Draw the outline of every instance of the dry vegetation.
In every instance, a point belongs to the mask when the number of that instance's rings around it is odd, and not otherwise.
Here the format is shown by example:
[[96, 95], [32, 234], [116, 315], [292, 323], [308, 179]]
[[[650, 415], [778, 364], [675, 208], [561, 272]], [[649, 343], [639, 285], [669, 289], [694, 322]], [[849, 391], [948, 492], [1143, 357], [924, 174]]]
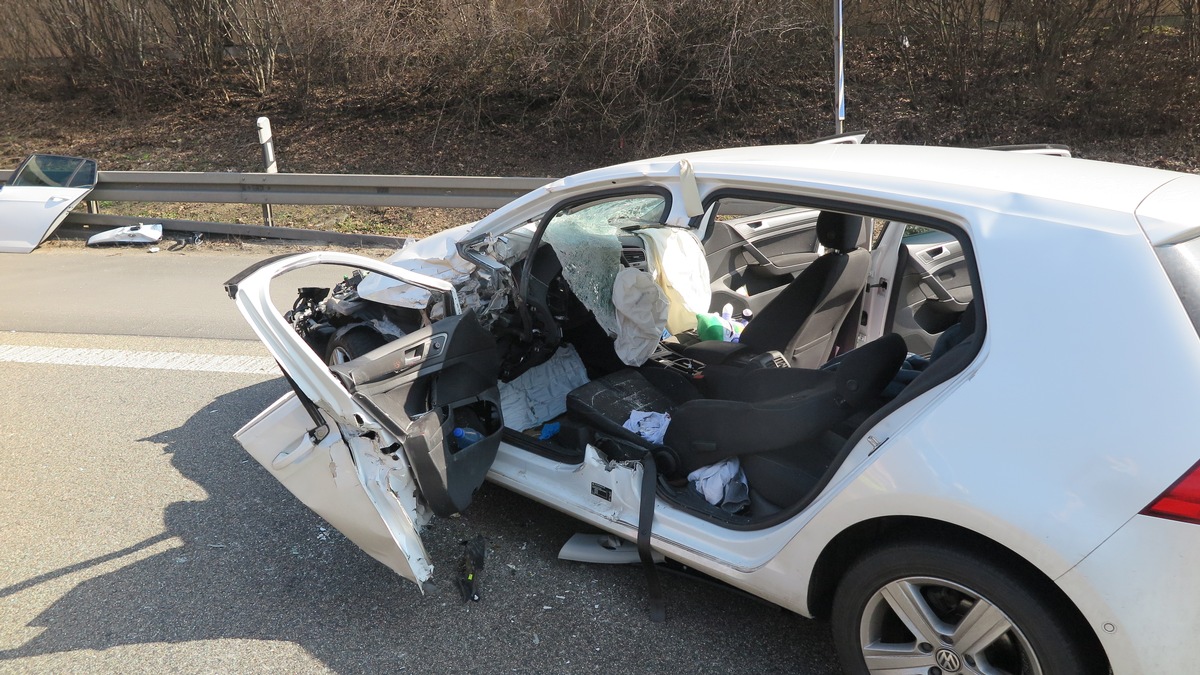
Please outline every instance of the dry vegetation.
[[[294, 0], [12, 0], [0, 37], [0, 166], [10, 166], [29, 151], [66, 151], [96, 156], [110, 169], [253, 170], [259, 165], [252, 119], [266, 113], [274, 123], [283, 171], [554, 175], [636, 156], [727, 145], [793, 142], [831, 133], [830, 4], [827, 0], [472, 0], [345, 0], [337, 3]], [[846, 0], [848, 127], [870, 129], [878, 141], [970, 145], [1043, 141], [1066, 142], [1086, 156], [1181, 169], [1200, 167], [1200, 0]], [[371, 222], [392, 230], [406, 228], [409, 213], [381, 214]]]

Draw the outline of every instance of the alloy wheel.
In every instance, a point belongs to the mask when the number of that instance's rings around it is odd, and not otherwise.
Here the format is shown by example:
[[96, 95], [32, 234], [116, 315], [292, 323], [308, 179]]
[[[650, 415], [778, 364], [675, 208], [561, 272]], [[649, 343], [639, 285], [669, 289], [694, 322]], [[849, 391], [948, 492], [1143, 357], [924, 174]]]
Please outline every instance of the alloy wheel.
[[859, 632], [863, 658], [870, 673], [897, 675], [954, 675], [960, 673], [987, 675], [1043, 675], [1042, 667], [1027, 638], [1007, 614], [986, 598], [965, 586], [943, 579], [922, 576], [896, 579], [879, 588], [868, 600], [862, 614]]

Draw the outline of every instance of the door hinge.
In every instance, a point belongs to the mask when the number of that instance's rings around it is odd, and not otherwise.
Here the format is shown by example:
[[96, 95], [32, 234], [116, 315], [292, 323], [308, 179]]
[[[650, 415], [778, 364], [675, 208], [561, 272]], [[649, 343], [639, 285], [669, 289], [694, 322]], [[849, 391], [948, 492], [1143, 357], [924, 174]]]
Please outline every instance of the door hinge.
[[886, 278], [882, 278], [876, 283], [872, 284], [868, 284], [866, 287], [868, 291], [873, 289], [878, 288], [885, 290], [888, 288], [888, 281]]

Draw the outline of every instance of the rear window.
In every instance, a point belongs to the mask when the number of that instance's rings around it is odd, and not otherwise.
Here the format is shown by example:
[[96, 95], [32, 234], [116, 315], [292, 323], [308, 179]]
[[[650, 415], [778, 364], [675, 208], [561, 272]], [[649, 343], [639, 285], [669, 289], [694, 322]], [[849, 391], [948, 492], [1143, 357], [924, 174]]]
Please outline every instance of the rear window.
[[1200, 334], [1200, 238], [1196, 238], [1181, 243], [1156, 247], [1155, 251], [1199, 336]]

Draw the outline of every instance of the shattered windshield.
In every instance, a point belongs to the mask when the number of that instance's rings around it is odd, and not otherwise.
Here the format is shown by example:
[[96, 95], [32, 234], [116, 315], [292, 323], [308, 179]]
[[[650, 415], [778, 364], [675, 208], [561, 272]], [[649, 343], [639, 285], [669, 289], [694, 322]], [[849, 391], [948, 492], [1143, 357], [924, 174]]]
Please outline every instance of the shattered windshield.
[[543, 238], [552, 246], [562, 265], [564, 277], [576, 296], [595, 316], [600, 325], [611, 334], [617, 334], [617, 322], [612, 300], [612, 290], [616, 275], [621, 268], [621, 244], [619, 238], [623, 231], [661, 224], [666, 204], [665, 198], [657, 195], [635, 195], [589, 203], [572, 209], [563, 209], [548, 222]]

